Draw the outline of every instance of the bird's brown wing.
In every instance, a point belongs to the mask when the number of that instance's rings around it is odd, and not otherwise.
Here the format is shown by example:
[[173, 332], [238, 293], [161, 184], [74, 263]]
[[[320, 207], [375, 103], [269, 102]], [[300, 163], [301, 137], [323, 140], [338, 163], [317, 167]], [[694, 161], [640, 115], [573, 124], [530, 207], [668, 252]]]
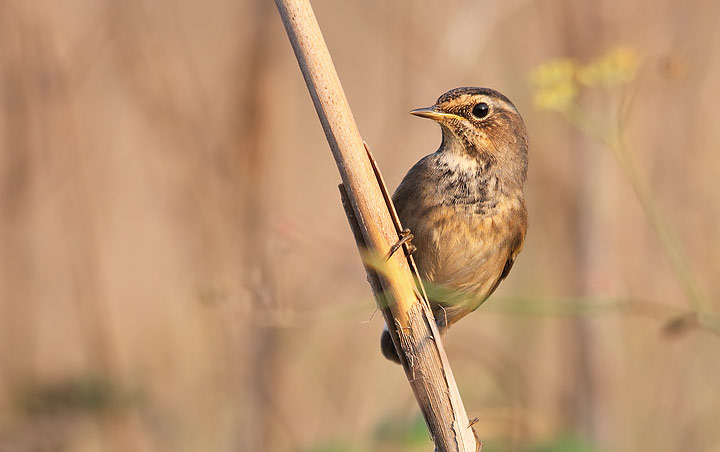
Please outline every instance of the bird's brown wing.
[[524, 234], [517, 234], [513, 240], [509, 249], [508, 256], [502, 271], [499, 277], [488, 293], [486, 298], [493, 294], [500, 284], [508, 275], [513, 266], [516, 259], [522, 248], [524, 241]]

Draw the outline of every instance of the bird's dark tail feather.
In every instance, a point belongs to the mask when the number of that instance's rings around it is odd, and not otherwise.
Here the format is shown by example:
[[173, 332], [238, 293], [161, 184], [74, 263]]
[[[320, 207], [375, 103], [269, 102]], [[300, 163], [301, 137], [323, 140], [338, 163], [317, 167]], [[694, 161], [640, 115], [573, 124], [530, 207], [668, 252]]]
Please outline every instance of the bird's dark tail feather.
[[401, 362], [394, 344], [390, 333], [387, 329], [383, 329], [381, 337], [381, 350], [384, 357], [389, 360], [400, 364]]
[[[439, 334], [442, 335], [447, 329], [449, 324], [472, 311], [465, 309], [456, 309], [440, 307], [433, 312]], [[383, 356], [387, 359], [396, 363], [401, 364], [401, 361], [392, 339], [391, 335], [386, 325], [382, 332], [381, 339], [381, 349]]]

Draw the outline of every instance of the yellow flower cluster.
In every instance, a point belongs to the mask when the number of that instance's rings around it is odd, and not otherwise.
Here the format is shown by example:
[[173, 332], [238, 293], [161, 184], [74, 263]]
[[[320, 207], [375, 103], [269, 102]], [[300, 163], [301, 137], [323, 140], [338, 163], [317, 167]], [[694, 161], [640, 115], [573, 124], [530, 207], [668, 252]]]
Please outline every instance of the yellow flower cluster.
[[612, 50], [605, 55], [595, 59], [583, 67], [579, 68], [577, 75], [579, 82], [587, 86], [600, 86], [609, 88], [630, 82], [635, 78], [639, 59], [637, 54], [633, 49], [621, 47]]
[[530, 75], [530, 80], [535, 88], [534, 101], [537, 108], [545, 110], [558, 111], [565, 111], [572, 103], [576, 98], [578, 90], [575, 81], [576, 63], [570, 59], [559, 59], [547, 62], [537, 67]]
[[541, 109], [561, 112], [566, 111], [571, 107], [579, 92], [579, 85], [611, 88], [632, 81], [636, 75], [639, 59], [637, 53], [632, 49], [624, 47], [619, 47], [591, 61], [587, 65], [582, 65], [571, 59], [560, 59], [549, 61], [539, 66], [530, 73], [530, 82], [535, 87], [534, 101], [537, 108]]

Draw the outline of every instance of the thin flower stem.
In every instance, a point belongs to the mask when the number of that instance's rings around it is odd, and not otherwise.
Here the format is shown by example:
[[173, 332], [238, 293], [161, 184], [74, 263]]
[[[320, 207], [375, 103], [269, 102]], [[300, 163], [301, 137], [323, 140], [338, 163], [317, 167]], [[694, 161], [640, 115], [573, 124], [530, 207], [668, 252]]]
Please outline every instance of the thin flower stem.
[[704, 298], [699, 289], [692, 271], [676, 235], [662, 213], [649, 189], [643, 184], [626, 142], [619, 132], [604, 137], [603, 141], [612, 151], [621, 168], [632, 187], [653, 229], [660, 241], [661, 245], [681, 283], [685, 292], [695, 311], [701, 316], [704, 311]]
[[585, 112], [579, 105], [576, 104], [564, 114], [567, 121], [583, 133], [596, 139], [609, 147], [625, 176], [630, 183], [637, 198], [640, 203], [653, 230], [660, 240], [661, 246], [682, 285], [683, 289], [699, 319], [702, 324], [720, 333], [720, 324], [705, 312], [705, 300], [697, 285], [694, 275], [685, 257], [678, 239], [657, 204], [650, 190], [643, 183], [626, 142], [623, 137], [619, 126], [610, 130], [606, 130], [598, 126]]

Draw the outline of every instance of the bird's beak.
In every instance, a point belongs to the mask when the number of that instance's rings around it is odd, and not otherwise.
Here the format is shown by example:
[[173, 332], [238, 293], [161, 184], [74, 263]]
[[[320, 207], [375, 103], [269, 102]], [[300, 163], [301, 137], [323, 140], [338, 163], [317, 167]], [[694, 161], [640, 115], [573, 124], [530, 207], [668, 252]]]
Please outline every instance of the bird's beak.
[[419, 117], [426, 118], [438, 121], [449, 118], [455, 116], [455, 115], [441, 111], [435, 106], [431, 106], [433, 107], [421, 108], [412, 110], [410, 113], [411, 114]]

